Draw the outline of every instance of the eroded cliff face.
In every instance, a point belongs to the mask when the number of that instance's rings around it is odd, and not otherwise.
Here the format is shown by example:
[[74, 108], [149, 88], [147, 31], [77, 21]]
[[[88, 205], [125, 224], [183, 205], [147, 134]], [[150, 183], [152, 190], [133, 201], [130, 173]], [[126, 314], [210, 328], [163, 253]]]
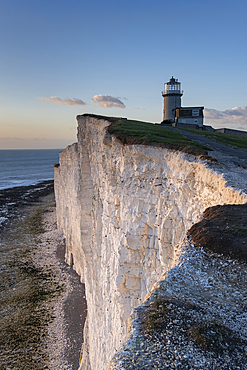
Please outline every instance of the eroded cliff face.
[[83, 116], [78, 116], [78, 143], [66, 148], [60, 155], [60, 166], [55, 169], [55, 190], [58, 219], [58, 226], [63, 229], [67, 244], [66, 258], [80, 275], [85, 284], [88, 308], [87, 325], [81, 369], [107, 369], [110, 360], [126, 339], [127, 333], [127, 322], [133, 308], [141, 304], [156, 282], [174, 266], [176, 247], [183, 238], [187, 230], [198, 220], [207, 207], [219, 204], [238, 204], [246, 202], [246, 195], [227, 186], [223, 176], [192, 157], [162, 148], [140, 145], [123, 145], [113, 136], [106, 133], [106, 127], [110, 124], [106, 120]]

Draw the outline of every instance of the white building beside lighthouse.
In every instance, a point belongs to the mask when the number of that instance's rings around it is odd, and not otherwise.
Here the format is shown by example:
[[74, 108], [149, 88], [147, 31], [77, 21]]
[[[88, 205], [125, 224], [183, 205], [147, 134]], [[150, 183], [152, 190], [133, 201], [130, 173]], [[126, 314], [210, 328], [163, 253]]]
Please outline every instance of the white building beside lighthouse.
[[181, 126], [199, 129], [203, 129], [203, 111], [204, 107], [181, 107], [181, 99], [183, 92], [181, 89], [181, 83], [176, 79], [172, 76], [170, 80], [164, 84], [164, 91], [162, 91], [162, 95], [164, 99], [163, 121], [170, 122], [172, 126], [177, 127]]

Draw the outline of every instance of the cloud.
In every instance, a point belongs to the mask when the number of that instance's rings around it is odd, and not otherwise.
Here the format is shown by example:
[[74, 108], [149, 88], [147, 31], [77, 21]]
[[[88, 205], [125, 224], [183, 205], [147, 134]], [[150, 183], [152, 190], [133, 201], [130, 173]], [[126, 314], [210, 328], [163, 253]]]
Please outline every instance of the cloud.
[[208, 109], [206, 107], [204, 111], [206, 120], [211, 120], [210, 124], [214, 124], [218, 127], [224, 127], [222, 126], [229, 127], [247, 130], [247, 106], [243, 106], [245, 107], [234, 107], [234, 108], [223, 111], [221, 111], [213, 109]]
[[75, 98], [71, 99], [72, 98], [60, 99], [61, 98], [54, 96], [49, 97], [51, 98], [42, 97], [40, 98], [46, 101], [48, 103], [54, 102], [58, 105], [65, 105], [82, 106], [80, 105], [84, 106], [87, 104], [80, 99]]
[[230, 110], [223, 111], [225, 112], [223, 113], [231, 116], [244, 116], [246, 119], [247, 115], [247, 106], [243, 107], [237, 107], [233, 108]]
[[222, 112], [214, 109], [210, 109], [206, 108], [204, 110], [204, 114], [207, 119], [211, 119], [215, 120], [219, 119], [224, 118], [224, 116]]
[[107, 95], [103, 95], [99, 94], [101, 95], [96, 95], [92, 98], [93, 102], [93, 104], [99, 105], [100, 107], [107, 108], [115, 107], [124, 109], [125, 107], [124, 103], [120, 100], [118, 98]]

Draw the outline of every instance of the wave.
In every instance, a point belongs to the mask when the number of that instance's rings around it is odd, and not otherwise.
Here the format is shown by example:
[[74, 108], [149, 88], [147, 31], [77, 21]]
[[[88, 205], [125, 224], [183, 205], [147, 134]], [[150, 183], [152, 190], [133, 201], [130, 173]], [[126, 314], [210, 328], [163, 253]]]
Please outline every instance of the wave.
[[50, 178], [44, 178], [36, 180], [32, 179], [33, 180], [18, 180], [14, 181], [10, 184], [8, 184], [0, 186], [0, 190], [3, 190], [16, 187], [22, 187], [26, 186], [35, 185], [42, 182], [46, 181], [50, 181], [55, 179], [52, 177], [48, 177]]

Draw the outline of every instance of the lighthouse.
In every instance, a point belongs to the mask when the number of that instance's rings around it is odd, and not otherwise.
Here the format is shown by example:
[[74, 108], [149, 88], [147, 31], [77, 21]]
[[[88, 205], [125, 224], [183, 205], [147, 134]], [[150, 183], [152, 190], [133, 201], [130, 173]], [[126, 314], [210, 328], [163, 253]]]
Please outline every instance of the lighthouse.
[[164, 99], [163, 120], [162, 125], [166, 124], [171, 125], [174, 127], [185, 127], [197, 129], [203, 129], [203, 112], [204, 108], [203, 106], [183, 107], [181, 105], [181, 99], [183, 92], [181, 89], [181, 83], [176, 79], [172, 76], [170, 80], [164, 84], [164, 91], [162, 91], [162, 95]]
[[169, 81], [164, 84], [164, 91], [162, 91], [162, 95], [164, 99], [164, 101], [163, 120], [167, 120], [171, 122], [175, 122], [175, 116], [176, 108], [180, 108], [181, 106], [181, 96], [183, 95], [183, 91], [181, 89], [181, 83], [176, 79], [172, 76], [172, 77]]

